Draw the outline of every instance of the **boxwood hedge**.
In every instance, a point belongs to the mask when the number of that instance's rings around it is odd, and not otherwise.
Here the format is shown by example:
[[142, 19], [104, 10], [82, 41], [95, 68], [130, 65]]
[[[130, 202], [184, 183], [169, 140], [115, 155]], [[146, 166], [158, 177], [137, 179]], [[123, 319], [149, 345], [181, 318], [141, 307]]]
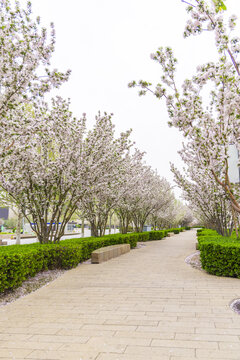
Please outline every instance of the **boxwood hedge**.
[[186, 229], [183, 227], [179, 227], [181, 228], [172, 228], [165, 231], [169, 232], [173, 232], [174, 234], [178, 234], [184, 230]]
[[203, 230], [198, 232], [198, 240], [200, 252], [200, 256], [202, 264], [203, 269], [207, 271], [208, 273], [219, 276], [235, 277], [240, 278], [240, 241], [236, 239], [236, 236], [234, 235], [230, 237], [224, 237], [220, 235], [214, 230]]

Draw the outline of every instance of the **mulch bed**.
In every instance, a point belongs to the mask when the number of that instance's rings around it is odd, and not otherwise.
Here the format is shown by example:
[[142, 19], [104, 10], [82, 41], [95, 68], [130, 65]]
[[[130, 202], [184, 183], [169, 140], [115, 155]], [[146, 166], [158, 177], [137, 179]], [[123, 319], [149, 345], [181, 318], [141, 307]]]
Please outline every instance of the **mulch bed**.
[[5, 291], [4, 293], [0, 294], [0, 306], [3, 306], [8, 304], [16, 300], [17, 299], [27, 295], [32, 292], [46, 285], [57, 278], [63, 274], [67, 270], [48, 270], [39, 273], [35, 276], [28, 279], [23, 282], [21, 286], [15, 289]]

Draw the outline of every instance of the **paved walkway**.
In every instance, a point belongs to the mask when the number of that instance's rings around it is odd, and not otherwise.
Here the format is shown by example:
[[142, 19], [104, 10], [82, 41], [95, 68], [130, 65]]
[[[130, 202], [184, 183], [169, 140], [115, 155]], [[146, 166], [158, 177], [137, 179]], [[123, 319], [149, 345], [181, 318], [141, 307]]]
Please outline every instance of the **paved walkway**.
[[12, 359], [121, 360], [179, 360], [240, 359], [240, 316], [230, 310], [229, 303], [240, 295], [240, 280], [236, 279], [214, 277], [193, 268], [185, 263], [184, 259], [195, 251], [195, 231], [191, 230], [164, 240], [146, 243], [144, 247], [133, 250], [129, 253], [99, 265], [83, 264], [77, 268], [69, 271], [52, 283], [25, 297], [0, 309], [0, 359]]

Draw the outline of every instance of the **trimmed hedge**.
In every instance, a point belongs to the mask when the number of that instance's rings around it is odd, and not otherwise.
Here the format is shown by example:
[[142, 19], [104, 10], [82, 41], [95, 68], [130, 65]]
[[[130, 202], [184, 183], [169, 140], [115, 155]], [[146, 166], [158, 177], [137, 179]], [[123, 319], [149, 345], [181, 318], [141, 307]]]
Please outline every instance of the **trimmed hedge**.
[[82, 257], [82, 247], [78, 245], [68, 245], [66, 246], [58, 244], [36, 244], [32, 245], [22, 245], [23, 247], [21, 250], [21, 245], [16, 245], [19, 247], [14, 249], [15, 245], [10, 246], [4, 247], [4, 251], [0, 251], [0, 293], [6, 290], [20, 286], [24, 280], [31, 276], [35, 276], [39, 272], [44, 270], [60, 268], [67, 269], [77, 266]]
[[140, 241], [144, 242], [149, 241], [160, 240], [166, 236], [167, 234], [166, 230], [160, 230], [156, 231], [150, 231], [142, 233], [141, 234], [141, 239]]
[[166, 230], [168, 234], [168, 232], [173, 232], [174, 234], [178, 234], [184, 230], [186, 228], [180, 227], [182, 228], [173, 228]]
[[198, 232], [198, 240], [200, 252], [200, 256], [203, 269], [207, 271], [208, 273], [219, 276], [235, 277], [240, 278], [240, 241], [236, 239], [236, 236], [234, 235], [230, 237], [224, 237], [220, 235], [214, 230], [207, 230], [203, 230]]
[[165, 230], [161, 230], [157, 231], [150, 231], [148, 232], [149, 236], [149, 240], [151, 241], [156, 240], [160, 240], [166, 236], [167, 235], [167, 231]]
[[81, 262], [90, 258], [93, 251], [99, 248], [107, 246], [125, 243], [129, 243], [131, 248], [135, 248], [139, 241], [144, 242], [146, 241], [159, 240], [166, 236], [169, 231], [173, 232], [173, 228], [169, 230], [153, 231], [140, 233], [118, 234], [108, 235], [97, 238], [92, 237], [63, 240], [56, 244], [41, 244], [37, 243], [25, 245], [15, 245], [0, 247], [0, 293], [8, 289], [16, 288], [21, 285], [24, 280], [31, 276], [35, 276], [38, 272], [49, 269], [55, 269], [59, 268], [66, 269], [70, 269], [77, 266]]
[[[138, 241], [142, 241], [142, 236], [146, 233], [132, 233], [128, 234], [118, 234], [106, 235], [102, 237], [94, 238], [96, 237], [76, 238], [65, 240], [60, 241], [60, 244], [68, 245], [73, 244], [77, 244], [82, 246], [83, 247], [88, 247], [87, 243], [91, 243], [94, 248], [92, 251], [100, 247], [124, 243], [129, 243], [131, 248], [137, 247], [136, 246]], [[90, 251], [89, 256], [90, 258], [91, 253]]]

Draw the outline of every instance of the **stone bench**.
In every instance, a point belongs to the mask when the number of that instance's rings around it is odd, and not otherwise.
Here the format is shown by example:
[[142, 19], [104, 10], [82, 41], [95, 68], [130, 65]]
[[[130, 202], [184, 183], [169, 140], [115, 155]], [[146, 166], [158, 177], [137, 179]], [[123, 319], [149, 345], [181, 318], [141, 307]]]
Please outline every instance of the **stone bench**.
[[170, 237], [176, 234], [172, 232], [170, 232], [166, 234], [168, 235], [166, 236]]
[[91, 257], [91, 262], [95, 264], [98, 264], [111, 259], [117, 257], [130, 251], [130, 244], [116, 244], [118, 245], [114, 245], [100, 248], [92, 252]]
[[0, 246], [5, 245], [7, 245], [7, 241], [4, 241], [0, 239]]

